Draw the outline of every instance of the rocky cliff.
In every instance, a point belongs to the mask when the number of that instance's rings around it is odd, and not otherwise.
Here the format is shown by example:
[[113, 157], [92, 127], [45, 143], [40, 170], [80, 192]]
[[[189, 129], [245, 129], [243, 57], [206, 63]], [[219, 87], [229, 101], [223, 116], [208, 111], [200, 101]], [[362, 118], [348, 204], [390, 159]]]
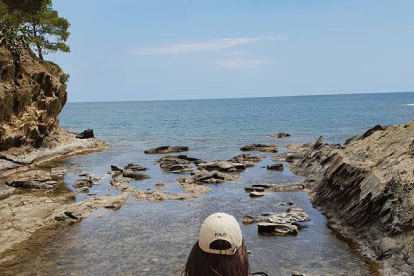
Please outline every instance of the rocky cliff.
[[20, 55], [14, 55], [4, 47], [0, 47], [0, 151], [7, 150], [13, 147], [19, 147], [25, 145], [29, 145], [35, 148], [40, 147], [46, 137], [55, 131], [58, 126], [58, 115], [65, 104], [67, 99], [66, 84], [65, 86], [66, 76], [58, 66], [49, 62], [41, 61], [32, 54], [27, 52]]
[[414, 275], [414, 122], [410, 122], [404, 125], [385, 127], [377, 126], [367, 131], [363, 135], [352, 137], [343, 145], [324, 144], [320, 137], [314, 144], [306, 145], [296, 153], [289, 154], [286, 159], [291, 162], [292, 170], [303, 175], [317, 180], [317, 185], [313, 191], [313, 202], [326, 214], [331, 226], [347, 237], [360, 245], [363, 254], [383, 264], [383, 275]]

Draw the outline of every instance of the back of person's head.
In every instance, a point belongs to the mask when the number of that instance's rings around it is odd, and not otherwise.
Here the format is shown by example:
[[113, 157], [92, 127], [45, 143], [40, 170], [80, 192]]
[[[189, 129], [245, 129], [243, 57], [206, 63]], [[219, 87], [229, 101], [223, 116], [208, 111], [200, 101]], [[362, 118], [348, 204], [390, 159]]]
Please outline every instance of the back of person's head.
[[244, 243], [239, 225], [234, 217], [223, 213], [216, 213], [206, 218], [200, 230], [199, 239], [192, 249], [182, 273], [183, 276], [249, 276], [249, 264], [247, 251]]

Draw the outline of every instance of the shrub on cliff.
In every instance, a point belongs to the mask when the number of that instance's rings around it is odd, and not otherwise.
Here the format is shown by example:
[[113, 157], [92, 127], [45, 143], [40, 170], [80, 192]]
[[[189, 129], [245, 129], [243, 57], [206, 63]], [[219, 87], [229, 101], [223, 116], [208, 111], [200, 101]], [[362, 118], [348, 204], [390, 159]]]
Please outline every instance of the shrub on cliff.
[[[7, 26], [5, 33], [12, 42], [14, 37], [25, 40], [32, 49], [37, 52], [40, 59], [43, 60], [43, 55], [48, 53], [60, 51], [63, 52], [70, 52], [70, 49], [66, 42], [70, 34], [69, 30], [70, 24], [65, 18], [59, 16], [58, 12], [52, 9], [52, 0], [0, 0], [0, 15], [3, 25]], [[9, 44], [2, 43], [11, 49], [14, 47], [14, 43]], [[0, 38], [6, 37], [2, 33]]]

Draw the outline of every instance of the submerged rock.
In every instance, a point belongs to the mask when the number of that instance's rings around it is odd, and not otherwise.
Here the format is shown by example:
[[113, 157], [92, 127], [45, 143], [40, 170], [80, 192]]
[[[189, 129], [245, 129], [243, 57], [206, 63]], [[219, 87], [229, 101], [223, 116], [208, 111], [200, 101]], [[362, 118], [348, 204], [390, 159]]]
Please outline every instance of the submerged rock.
[[270, 136], [273, 138], [284, 138], [292, 136], [288, 133], [280, 132], [282, 133], [275, 134]]
[[278, 164], [267, 165], [267, 169], [269, 170], [278, 171], [283, 171], [284, 169], [284, 165], [280, 163], [276, 163]]
[[81, 139], [85, 139], [94, 138], [94, 133], [92, 129], [88, 129], [80, 133], [76, 136], [76, 138]]
[[279, 149], [280, 148], [275, 145], [257, 144], [249, 144], [251, 145], [246, 145], [240, 148], [241, 151], [253, 151], [270, 152], [277, 152]]
[[163, 154], [180, 152], [189, 151], [189, 148], [185, 146], [173, 146], [175, 147], [169, 146], [163, 146], [159, 147], [150, 149], [144, 151], [144, 153], [149, 154]]

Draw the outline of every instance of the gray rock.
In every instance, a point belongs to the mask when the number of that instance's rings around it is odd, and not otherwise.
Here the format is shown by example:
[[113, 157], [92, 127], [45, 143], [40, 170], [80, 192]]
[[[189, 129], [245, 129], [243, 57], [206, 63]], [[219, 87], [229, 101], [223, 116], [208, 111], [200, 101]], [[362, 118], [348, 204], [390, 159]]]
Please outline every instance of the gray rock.
[[169, 146], [163, 146], [159, 147], [150, 149], [144, 151], [144, 153], [149, 154], [163, 154], [179, 152], [189, 151], [189, 148], [184, 146], [173, 146], [175, 147]]
[[279, 171], [283, 171], [284, 169], [284, 168], [283, 164], [279, 163], [275, 164], [269, 165], [267, 165], [267, 169], [270, 170]]

